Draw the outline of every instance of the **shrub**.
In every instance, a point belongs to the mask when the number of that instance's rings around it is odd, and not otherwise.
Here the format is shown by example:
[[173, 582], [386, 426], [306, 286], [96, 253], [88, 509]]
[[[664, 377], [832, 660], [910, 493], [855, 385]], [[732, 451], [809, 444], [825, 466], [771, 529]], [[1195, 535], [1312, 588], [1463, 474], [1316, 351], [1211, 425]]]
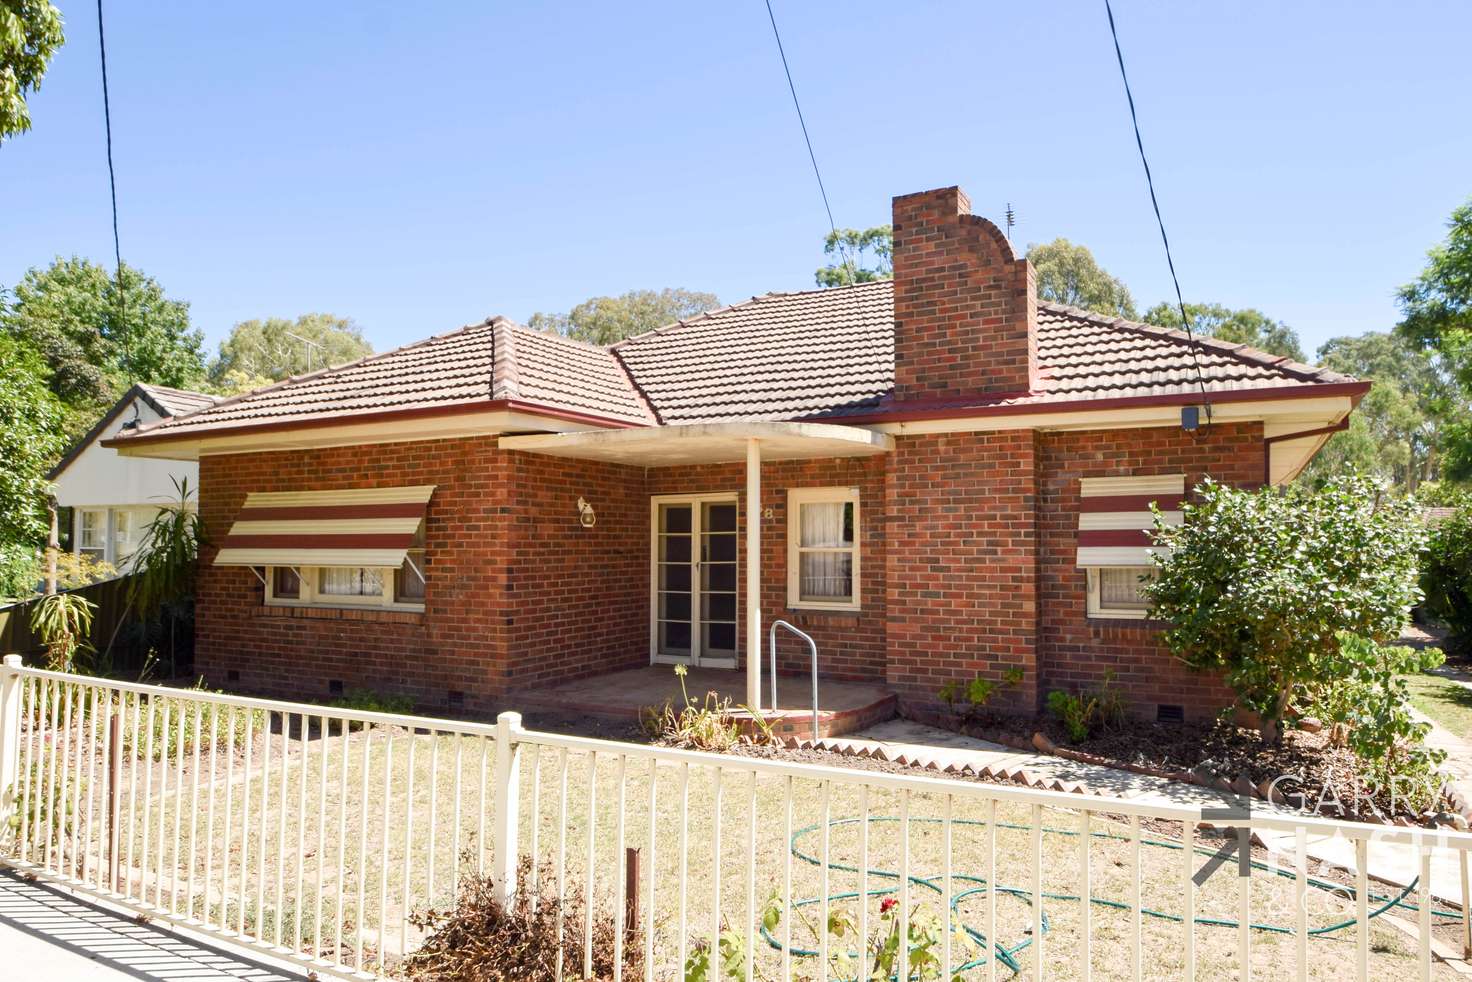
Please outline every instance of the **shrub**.
[[1006, 670], [1000, 680], [994, 680], [979, 675], [967, 681], [953, 680], [946, 682], [936, 694], [947, 706], [950, 712], [965, 724], [974, 724], [985, 715], [986, 708], [992, 697], [1005, 688], [1011, 688], [1021, 684], [1025, 675], [1020, 668], [1013, 667]]
[[31, 613], [31, 626], [46, 648], [46, 666], [49, 670], [67, 672], [74, 670], [78, 658], [94, 650], [88, 641], [96, 605], [78, 594], [56, 593], [44, 597], [33, 605]]
[[[415, 912], [410, 923], [430, 932], [422, 946], [404, 962], [404, 976], [413, 982], [487, 982], [514, 979], [524, 982], [549, 982], [561, 978], [577, 978], [582, 972], [585, 898], [575, 887], [560, 903], [554, 890], [545, 889], [534, 905], [530, 882], [531, 860], [523, 857], [518, 873], [518, 888], [509, 907], [499, 903], [492, 879], [471, 874], [464, 879], [456, 906], [448, 912]], [[616, 923], [612, 914], [594, 908], [592, 953], [593, 979], [613, 978]], [[626, 936], [623, 948], [623, 977], [633, 979], [642, 977], [643, 944], [631, 934]], [[541, 884], [553, 884], [557, 880], [549, 864], [539, 879]], [[558, 922], [566, 925], [559, 947]], [[558, 972], [559, 951], [562, 959], [562, 972]]]
[[1456, 500], [1454, 512], [1433, 527], [1429, 537], [1426, 560], [1422, 571], [1421, 584], [1425, 594], [1424, 608], [1445, 623], [1450, 632], [1449, 643], [1458, 651], [1472, 650], [1472, 494], [1463, 494]]
[[708, 691], [701, 703], [689, 697], [685, 682], [687, 671], [684, 665], [676, 665], [674, 671], [680, 682], [683, 705], [678, 711], [669, 700], [661, 707], [648, 707], [642, 711], [640, 720], [643, 731], [651, 740], [665, 740], [678, 746], [714, 752], [724, 752], [746, 740], [756, 743], [770, 743], [773, 738], [771, 728], [758, 712], [748, 710], [757, 732], [751, 738], [743, 737], [740, 726], [732, 716], [732, 702], [729, 698], [721, 699], [715, 691]]
[[1104, 679], [1098, 688], [1087, 689], [1076, 695], [1062, 690], [1051, 691], [1047, 698], [1047, 708], [1064, 726], [1070, 740], [1076, 743], [1084, 741], [1100, 730], [1119, 727], [1125, 721], [1126, 711], [1122, 690], [1114, 683], [1113, 671], [1106, 671]]
[[1380, 788], [1419, 811], [1433, 804], [1440, 781], [1436, 771], [1446, 757], [1445, 751], [1424, 746], [1424, 737], [1432, 727], [1412, 714], [1406, 674], [1424, 672], [1439, 666], [1444, 660], [1441, 650], [1386, 646], [1346, 633], [1340, 635], [1341, 652], [1332, 678], [1326, 678], [1314, 687], [1311, 704], [1319, 715], [1343, 734], [1342, 739]]
[[1157, 514], [1155, 538], [1171, 552], [1156, 558], [1158, 577], [1141, 587], [1152, 603], [1152, 616], [1167, 622], [1161, 638], [1174, 654], [1196, 668], [1223, 670], [1241, 705], [1257, 715], [1264, 741], [1276, 741], [1294, 693], [1320, 678], [1335, 677], [1342, 631], [1381, 643], [1396, 638], [1422, 595], [1417, 584], [1417, 564], [1426, 536], [1413, 503], [1384, 495], [1364, 477], [1331, 480], [1317, 490], [1294, 486], [1242, 492], [1207, 480], [1197, 491], [1198, 502], [1185, 504], [1183, 524], [1170, 528]]
[[[333, 708], [398, 715], [411, 715], [415, 707], [412, 698], [403, 695], [379, 693], [369, 689], [355, 688], [346, 691], [343, 696], [329, 701], [326, 705]], [[361, 729], [364, 724], [358, 721], [349, 721], [348, 728], [353, 731]]]
[[[175, 699], [169, 701], [168, 729], [164, 729], [164, 714], [162, 705], [155, 707], [152, 717], [152, 760], [172, 760], [181, 752], [187, 756], [192, 755], [195, 745], [194, 731], [197, 719], [200, 731], [199, 746], [202, 753], [217, 745], [222, 747], [228, 744], [231, 733], [229, 707], [223, 704], [213, 704], [191, 700]], [[126, 706], [127, 715], [122, 729], [125, 752], [141, 756], [145, 752], [148, 729], [148, 709], [146, 700], [138, 704], [139, 724], [135, 731], [132, 725], [132, 706]], [[254, 741], [260, 741], [269, 723], [268, 713], [261, 709], [237, 710], [234, 717], [233, 744], [238, 753], [243, 747], [248, 718]], [[210, 741], [210, 715], [212, 707], [218, 715], [215, 744]], [[190, 688], [194, 691], [207, 691], [202, 678]], [[181, 715], [183, 719], [183, 740], [179, 734]]]

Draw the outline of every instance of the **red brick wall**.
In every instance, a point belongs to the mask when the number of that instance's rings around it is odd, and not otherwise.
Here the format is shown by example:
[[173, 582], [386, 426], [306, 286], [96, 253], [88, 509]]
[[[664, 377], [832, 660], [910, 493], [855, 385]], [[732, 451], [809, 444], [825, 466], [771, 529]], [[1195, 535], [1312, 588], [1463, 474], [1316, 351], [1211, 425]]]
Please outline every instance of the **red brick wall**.
[[1037, 376], [1036, 295], [1032, 270], [1026, 259], [1016, 259], [1003, 234], [987, 219], [971, 215], [969, 199], [955, 187], [896, 197], [893, 202], [894, 251], [895, 397], [899, 401], [1030, 391]]
[[[649, 511], [644, 469], [516, 452], [509, 456], [515, 493], [511, 502], [513, 545], [506, 558], [508, 590], [508, 686], [522, 687], [648, 663]], [[581, 526], [576, 505], [581, 496], [593, 506], [597, 522], [591, 529]]]
[[1182, 705], [1189, 717], [1207, 717], [1232, 701], [1231, 693], [1215, 675], [1193, 672], [1169, 655], [1158, 641], [1158, 628], [1147, 623], [1087, 618], [1085, 574], [1076, 564], [1080, 478], [1185, 474], [1189, 489], [1209, 475], [1224, 483], [1254, 487], [1262, 482], [1263, 452], [1261, 424], [1216, 424], [1193, 435], [1174, 427], [1042, 434], [1039, 438], [1040, 454], [1039, 520], [1042, 615], [1039, 650], [1042, 667], [1041, 694], [1052, 688], [1074, 690], [1101, 682], [1106, 670], [1112, 670], [1136, 712], [1153, 718], [1158, 704]]
[[899, 437], [888, 462], [885, 496], [887, 505], [888, 681], [908, 702], [935, 703], [938, 688], [951, 679], [969, 680], [979, 674], [995, 678], [1014, 666], [1026, 673], [1021, 687], [998, 699], [997, 705], [1031, 710], [1036, 697], [1038, 598], [1036, 586], [1038, 543], [1035, 506], [1039, 460], [1032, 430]]
[[239, 672], [237, 687], [294, 697], [325, 697], [329, 681], [412, 695], [422, 705], [443, 705], [450, 690], [465, 692], [467, 704], [499, 687], [506, 661], [504, 543], [509, 525], [509, 480], [493, 439], [468, 439], [208, 457], [201, 459], [200, 511], [210, 540], [221, 541], [250, 491], [320, 490], [416, 484], [437, 485], [426, 515], [426, 608], [424, 613], [265, 608], [261, 583], [248, 568], [212, 566], [213, 547], [202, 550], [197, 609], [196, 666], [211, 683], [224, 684], [228, 669]]

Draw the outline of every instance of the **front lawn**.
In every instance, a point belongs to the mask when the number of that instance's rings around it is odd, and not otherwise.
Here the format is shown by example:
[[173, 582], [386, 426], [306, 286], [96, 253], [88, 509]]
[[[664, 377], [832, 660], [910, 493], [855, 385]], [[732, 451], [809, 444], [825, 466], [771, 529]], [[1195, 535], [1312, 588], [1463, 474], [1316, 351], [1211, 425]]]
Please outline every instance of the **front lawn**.
[[1447, 677], [1435, 674], [1420, 674], [1407, 677], [1413, 706], [1449, 732], [1465, 739], [1472, 739], [1472, 690]]

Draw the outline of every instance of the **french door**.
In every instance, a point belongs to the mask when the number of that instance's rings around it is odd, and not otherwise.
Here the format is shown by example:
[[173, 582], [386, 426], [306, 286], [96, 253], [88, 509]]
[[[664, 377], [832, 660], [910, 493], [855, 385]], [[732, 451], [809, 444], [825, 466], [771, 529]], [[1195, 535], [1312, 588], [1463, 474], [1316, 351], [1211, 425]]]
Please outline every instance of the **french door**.
[[660, 663], [678, 663], [735, 668], [737, 655], [738, 537], [737, 525], [738, 501], [733, 494], [685, 496], [659, 496], [652, 499], [651, 614], [651, 660]]

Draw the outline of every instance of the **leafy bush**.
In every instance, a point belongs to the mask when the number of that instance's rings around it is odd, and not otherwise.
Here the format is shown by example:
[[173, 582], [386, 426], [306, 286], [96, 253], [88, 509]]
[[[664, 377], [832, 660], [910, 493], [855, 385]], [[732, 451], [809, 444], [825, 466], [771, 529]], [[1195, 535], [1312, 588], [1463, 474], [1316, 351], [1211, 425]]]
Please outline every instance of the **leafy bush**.
[[112, 564], [86, 553], [67, 552], [58, 550], [56, 557], [57, 586], [59, 590], [69, 590], [79, 588], [116, 577], [118, 572], [117, 568]]
[[1429, 537], [1426, 560], [1422, 571], [1421, 584], [1425, 594], [1424, 608], [1446, 624], [1450, 632], [1449, 642], [1459, 651], [1472, 649], [1472, 495], [1464, 494], [1456, 500], [1454, 513], [1433, 526]]
[[[397, 715], [411, 715], [415, 707], [412, 698], [404, 695], [379, 693], [365, 688], [355, 688], [346, 691], [343, 696], [329, 701], [326, 705], [332, 708]], [[364, 724], [357, 721], [349, 721], [348, 726], [350, 731], [360, 730]]]
[[1197, 491], [1198, 502], [1185, 504], [1183, 524], [1171, 528], [1157, 514], [1155, 538], [1171, 552], [1156, 558], [1158, 577], [1141, 588], [1152, 603], [1152, 615], [1168, 624], [1161, 637], [1171, 651], [1192, 667], [1223, 670], [1242, 707], [1257, 715], [1264, 741], [1276, 741], [1294, 694], [1319, 679], [1336, 677], [1343, 631], [1380, 643], [1397, 637], [1422, 594], [1417, 583], [1417, 564], [1426, 535], [1412, 502], [1387, 496], [1362, 477], [1330, 480], [1318, 490], [1294, 486], [1242, 492], [1207, 480]]
[[[215, 746], [227, 746], [231, 738], [229, 706], [175, 698], [169, 701], [168, 729], [164, 729], [164, 711], [162, 705], [155, 707], [152, 716], [152, 760], [173, 760], [181, 751], [185, 756], [193, 755], [195, 744], [194, 731], [197, 720], [200, 732], [199, 747], [202, 753]], [[124, 748], [127, 753], [142, 755], [145, 751], [149, 723], [148, 705], [146, 700], [138, 705], [139, 723], [136, 729], [132, 726], [132, 706], [128, 705], [123, 727]], [[268, 712], [261, 709], [235, 710], [232, 745], [239, 751], [243, 747], [248, 719], [254, 740], [260, 741], [269, 724]], [[210, 741], [210, 716], [212, 708], [218, 715], [215, 744]], [[201, 677], [191, 688], [195, 691], [208, 692]], [[183, 720], [183, 739], [179, 734], [181, 715]]]
[[1005, 688], [1011, 688], [1020, 685], [1024, 677], [1022, 669], [1014, 667], [1006, 670], [1000, 680], [994, 680], [979, 675], [967, 681], [951, 680], [945, 683], [936, 694], [947, 706], [950, 712], [963, 723], [974, 724], [985, 715], [986, 707], [994, 695]]
[[[575, 885], [560, 903], [551, 885], [557, 881], [549, 864], [538, 881], [548, 886], [537, 899], [530, 885], [531, 860], [523, 857], [518, 873], [518, 887], [508, 908], [498, 900], [492, 879], [470, 874], [463, 879], [456, 907], [447, 912], [417, 912], [410, 917], [412, 925], [430, 932], [423, 945], [404, 962], [404, 976], [412, 982], [500, 982], [511, 978], [523, 982], [544, 982], [581, 976], [584, 955], [582, 926], [586, 901]], [[613, 978], [616, 923], [612, 914], [595, 908], [593, 917], [592, 978]], [[623, 976], [632, 980], [642, 976], [643, 944], [636, 937], [626, 936], [623, 948]], [[565, 925], [559, 945], [559, 922]], [[559, 953], [563, 971], [557, 971]]]
[[1438, 648], [1419, 650], [1407, 647], [1386, 646], [1346, 633], [1340, 635], [1341, 651], [1333, 677], [1324, 679], [1313, 689], [1311, 705], [1320, 716], [1342, 734], [1341, 738], [1380, 787], [1418, 812], [1433, 804], [1440, 780], [1436, 770], [1446, 757], [1445, 751], [1424, 746], [1424, 738], [1432, 726], [1417, 719], [1411, 711], [1408, 685], [1404, 675], [1436, 669], [1445, 659]]
[[1051, 691], [1047, 697], [1047, 709], [1058, 719], [1073, 742], [1082, 742], [1100, 730], [1119, 727], [1125, 721], [1126, 709], [1122, 691], [1114, 682], [1113, 671], [1106, 671], [1103, 681], [1097, 688], [1087, 689], [1076, 695], [1062, 690]]

